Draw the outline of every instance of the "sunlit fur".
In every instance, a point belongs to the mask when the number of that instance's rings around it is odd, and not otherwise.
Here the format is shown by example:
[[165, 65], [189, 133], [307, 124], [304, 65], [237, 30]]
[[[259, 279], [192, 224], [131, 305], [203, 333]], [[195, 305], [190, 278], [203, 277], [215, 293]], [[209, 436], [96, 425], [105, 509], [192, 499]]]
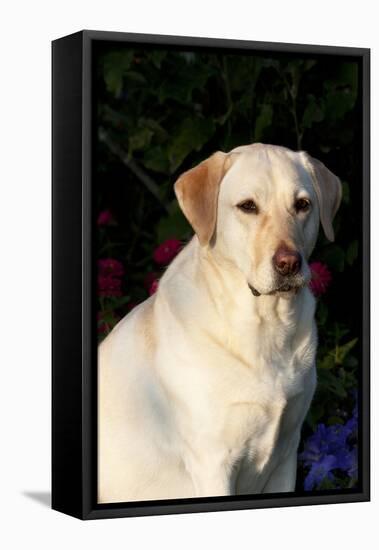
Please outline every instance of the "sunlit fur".
[[[301, 426], [310, 404], [316, 384], [315, 359], [317, 339], [314, 319], [315, 301], [306, 284], [309, 278], [307, 260], [317, 238], [319, 211], [311, 180], [297, 153], [273, 146], [255, 146], [238, 149], [227, 157], [228, 168], [220, 186], [215, 234], [209, 244], [202, 247], [196, 235], [170, 265], [160, 281], [158, 292], [136, 308], [119, 323], [99, 348], [98, 377], [99, 466], [98, 475], [98, 501], [106, 502], [227, 495], [231, 494], [294, 491], [296, 476], [296, 458]], [[297, 249], [303, 255], [303, 265], [297, 280], [300, 288], [289, 292], [276, 292], [278, 282], [272, 262], [274, 252], [281, 242]], [[295, 214], [293, 206], [295, 197], [308, 196], [313, 206], [308, 213]], [[259, 207], [259, 215], [242, 213], [236, 205], [244, 199], [254, 199]], [[258, 297], [250, 293], [249, 283], [260, 292]]]
[[[301, 253], [303, 259], [301, 272], [297, 277], [297, 284], [304, 285], [309, 281], [310, 271], [306, 261], [313, 249], [317, 237], [319, 222], [319, 211], [316, 194], [309, 174], [302, 164], [300, 155], [285, 148], [256, 144], [258, 145], [236, 148], [231, 155], [231, 166], [224, 177], [220, 190], [218, 206], [218, 219], [214, 253], [223, 259], [227, 258], [243, 272], [250, 284], [262, 294], [268, 294], [278, 287], [278, 276], [274, 269], [272, 259], [281, 243]], [[258, 214], [246, 214], [235, 206], [247, 199], [253, 199], [258, 207]], [[296, 213], [294, 206], [297, 198], [309, 198], [312, 206], [308, 212]]]

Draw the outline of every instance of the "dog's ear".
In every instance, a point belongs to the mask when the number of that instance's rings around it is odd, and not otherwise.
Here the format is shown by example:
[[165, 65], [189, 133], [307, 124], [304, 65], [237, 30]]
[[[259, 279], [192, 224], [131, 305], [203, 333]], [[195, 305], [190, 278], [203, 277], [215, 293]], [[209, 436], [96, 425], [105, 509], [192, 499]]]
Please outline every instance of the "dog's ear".
[[225, 162], [227, 154], [220, 152], [216, 152], [210, 157], [195, 167], [182, 174], [175, 183], [174, 188], [181, 209], [197, 235], [201, 245], [203, 246], [209, 243], [215, 230], [217, 215], [217, 204], [220, 184], [225, 172]]
[[334, 241], [334, 232], [332, 223], [335, 215], [340, 205], [342, 196], [342, 187], [339, 178], [332, 173], [323, 163], [302, 151], [301, 155], [305, 166], [312, 178], [314, 188], [318, 199], [320, 212], [320, 220], [326, 236], [330, 241]]

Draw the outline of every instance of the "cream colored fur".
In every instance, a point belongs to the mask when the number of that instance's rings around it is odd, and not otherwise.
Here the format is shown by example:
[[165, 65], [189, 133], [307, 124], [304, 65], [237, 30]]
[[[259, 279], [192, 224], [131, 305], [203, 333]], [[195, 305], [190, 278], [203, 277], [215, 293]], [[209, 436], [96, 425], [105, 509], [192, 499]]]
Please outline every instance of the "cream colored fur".
[[[196, 234], [170, 265], [161, 279], [157, 293], [137, 307], [118, 324], [98, 348], [98, 501], [102, 503], [160, 499], [294, 491], [296, 478], [296, 459], [302, 423], [310, 405], [316, 384], [315, 358], [317, 339], [314, 317], [315, 301], [307, 286], [310, 276], [307, 261], [316, 241], [321, 210], [330, 235], [332, 218], [340, 199], [340, 184], [336, 178], [328, 184], [318, 179], [312, 167], [316, 161], [304, 153], [296, 153], [284, 148], [259, 144], [238, 148], [221, 159], [224, 166], [217, 189], [217, 219], [211, 240], [201, 244]], [[271, 258], [282, 242], [298, 249], [303, 259], [299, 280], [301, 288], [287, 292], [276, 292], [277, 281]], [[243, 213], [236, 205], [247, 199], [254, 199], [260, 208], [257, 215]], [[292, 205], [299, 196], [311, 200], [310, 212], [296, 213]], [[254, 297], [248, 285], [255, 288], [262, 295]], [[183, 200], [177, 185], [179, 200]]]

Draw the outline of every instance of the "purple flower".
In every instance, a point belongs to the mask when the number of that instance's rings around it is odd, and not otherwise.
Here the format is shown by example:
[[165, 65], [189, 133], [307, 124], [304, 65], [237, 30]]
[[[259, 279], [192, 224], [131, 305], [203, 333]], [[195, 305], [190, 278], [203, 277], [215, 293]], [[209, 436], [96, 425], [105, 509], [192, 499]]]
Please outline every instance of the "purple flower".
[[337, 451], [335, 455], [336, 461], [336, 465], [335, 467], [345, 471], [349, 471], [353, 467], [354, 459], [354, 452], [346, 447], [343, 447]]
[[348, 433], [345, 426], [337, 424], [327, 427], [322, 423], [317, 426], [315, 433], [306, 440], [303, 453], [300, 454], [300, 458], [306, 466], [311, 466], [314, 462], [318, 462], [326, 455], [333, 454], [345, 444]]
[[328, 451], [332, 454], [337, 453], [342, 447], [346, 445], [346, 441], [349, 434], [349, 430], [347, 429], [346, 425], [338, 424], [332, 424], [327, 429], [328, 447]]
[[336, 467], [336, 458], [332, 455], [326, 455], [318, 462], [313, 463], [308, 474], [305, 479], [304, 484], [304, 489], [308, 491], [312, 490], [316, 486], [317, 486], [326, 478], [332, 481], [334, 478], [333, 474], [330, 471]]
[[348, 435], [351, 436], [355, 436], [357, 435], [358, 427], [358, 419], [353, 416], [352, 418], [347, 421], [345, 426], [348, 431]]
[[356, 479], [358, 475], [358, 465], [356, 440], [358, 427], [358, 416], [357, 407], [355, 405], [352, 416], [345, 424], [335, 424], [328, 426], [322, 423], [318, 425], [315, 431], [304, 443], [304, 450], [298, 457], [309, 470], [304, 481], [304, 489], [308, 491], [318, 487], [323, 480], [328, 480], [332, 481], [335, 479], [333, 470], [340, 470], [348, 475], [351, 479]]

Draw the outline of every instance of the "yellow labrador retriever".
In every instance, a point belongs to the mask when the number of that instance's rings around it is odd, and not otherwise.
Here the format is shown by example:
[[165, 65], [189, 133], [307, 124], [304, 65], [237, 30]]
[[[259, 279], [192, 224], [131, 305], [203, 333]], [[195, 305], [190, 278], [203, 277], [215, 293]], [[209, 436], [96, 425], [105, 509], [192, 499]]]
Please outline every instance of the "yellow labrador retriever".
[[180, 177], [174, 187], [181, 208], [196, 234], [171, 264], [161, 279], [157, 293], [137, 307], [118, 324], [100, 346], [98, 360], [98, 501], [102, 503], [142, 500], [294, 491], [297, 451], [302, 423], [309, 407], [316, 384], [315, 358], [317, 335], [314, 317], [315, 301], [308, 287], [310, 272], [307, 261], [316, 242], [320, 219], [327, 239], [334, 240], [332, 221], [341, 200], [341, 182], [321, 163], [304, 152], [296, 152], [277, 146], [255, 144], [236, 148], [228, 154], [218, 152]]

